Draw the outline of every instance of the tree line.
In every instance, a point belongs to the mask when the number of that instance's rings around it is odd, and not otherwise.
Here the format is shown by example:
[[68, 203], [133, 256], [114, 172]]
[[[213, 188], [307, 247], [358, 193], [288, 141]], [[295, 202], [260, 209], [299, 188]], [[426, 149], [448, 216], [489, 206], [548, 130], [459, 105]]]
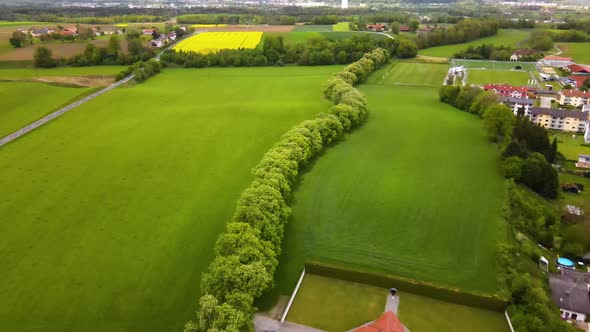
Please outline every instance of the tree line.
[[326, 38], [313, 38], [294, 45], [286, 44], [282, 36], [268, 36], [262, 42], [263, 46], [255, 49], [227, 49], [208, 54], [170, 50], [165, 51], [160, 60], [172, 64], [185, 67], [231, 67], [295, 64], [300, 65], [318, 65], [347, 64], [361, 59], [365, 53], [375, 48], [382, 48], [387, 50], [389, 54], [396, 55], [400, 57], [411, 57], [416, 55], [416, 48], [393, 39], [385, 38], [377, 39], [365, 34], [364, 35], [338, 40], [330, 40]]
[[160, 62], [154, 59], [150, 59], [147, 61], [139, 61], [130, 66], [116, 75], [116, 80], [119, 81], [128, 76], [132, 74], [134, 75], [134, 79], [137, 83], [141, 83], [151, 77], [156, 75], [161, 72], [162, 66]]
[[419, 49], [443, 45], [461, 43], [489, 36], [496, 35], [500, 24], [496, 20], [478, 19], [465, 19], [452, 26], [446, 27], [439, 27], [430, 32], [418, 34], [416, 37], [416, 43]]
[[550, 144], [548, 133], [546, 129], [533, 123], [523, 115], [515, 116], [509, 107], [499, 103], [498, 96], [492, 91], [484, 91], [477, 87], [442, 86], [439, 92], [439, 96], [441, 101], [465, 111], [479, 115], [482, 119], [490, 140], [497, 143], [502, 152], [504, 176], [525, 185], [540, 195], [547, 198], [556, 198], [558, 194], [559, 181], [557, 172], [550, 163], [555, 162], [557, 151], [557, 140]]
[[[510, 46], [487, 44], [483, 44], [476, 46], [469, 46], [465, 49], [454, 54], [452, 58], [465, 59], [481, 59], [503, 61], [509, 61], [511, 56], [515, 50], [514, 46]], [[519, 61], [530, 62], [535, 62], [544, 57], [544, 54], [540, 51], [532, 49], [524, 53], [519, 57]]]
[[227, 224], [227, 230], [218, 239], [215, 246], [215, 257], [201, 280], [201, 296], [195, 321], [188, 322], [185, 326], [185, 332], [208, 331], [253, 331], [254, 300], [273, 287], [273, 276], [278, 263], [285, 224], [290, 212], [287, 201], [297, 180], [300, 169], [327, 146], [338, 139], [346, 132], [359, 125], [366, 119], [367, 111], [366, 98], [353, 86], [362, 82], [369, 74], [389, 60], [388, 50], [377, 48], [345, 68], [325, 83], [324, 94], [334, 104], [327, 113], [321, 113], [315, 119], [306, 121], [292, 128], [265, 154], [260, 162], [253, 170], [254, 180], [241, 196], [232, 220]]

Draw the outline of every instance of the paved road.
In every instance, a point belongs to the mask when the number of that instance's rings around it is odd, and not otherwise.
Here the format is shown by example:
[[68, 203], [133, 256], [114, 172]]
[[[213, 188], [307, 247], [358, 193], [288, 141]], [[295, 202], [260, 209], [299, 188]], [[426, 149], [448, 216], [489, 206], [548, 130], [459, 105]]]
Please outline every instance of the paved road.
[[50, 121], [83, 104], [90, 100], [95, 98], [121, 85], [126, 83], [135, 77], [131, 74], [123, 79], [99, 91], [84, 98], [65, 107], [42, 118], [9, 135], [1, 139], [0, 140], [0, 146], [7, 144], [28, 133]]

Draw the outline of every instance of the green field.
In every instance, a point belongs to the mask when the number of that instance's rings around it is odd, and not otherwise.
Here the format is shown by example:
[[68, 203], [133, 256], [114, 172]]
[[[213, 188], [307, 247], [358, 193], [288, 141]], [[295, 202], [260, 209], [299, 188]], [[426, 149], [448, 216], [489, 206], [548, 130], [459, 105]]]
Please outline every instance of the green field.
[[212, 257], [214, 241], [232, 216], [238, 197], [251, 180], [250, 170], [287, 129], [329, 107], [329, 102], [323, 99], [321, 87], [330, 73], [340, 70], [339, 66], [325, 67], [169, 69], [146, 82], [129, 88], [119, 88], [83, 105], [49, 124], [0, 149], [0, 232], [3, 236], [0, 246], [0, 331], [91, 331], [180, 331], [187, 320], [193, 317], [202, 275]]
[[498, 35], [477, 39], [469, 42], [457, 44], [439, 46], [420, 50], [418, 54], [427, 56], [442, 57], [451, 57], [456, 53], [465, 49], [469, 46], [476, 46], [484, 44], [504, 45], [517, 46], [526, 40], [532, 30], [504, 29], [500, 29], [497, 34]]
[[468, 71], [467, 82], [470, 84], [476, 84], [480, 85], [488, 83], [502, 84], [521, 85], [526, 85], [531, 78], [529, 72], [521, 71], [492, 70], [478, 70], [472, 69]]
[[[285, 44], [292, 45], [305, 42], [310, 39], [317, 38], [326, 38], [332, 40], [339, 40], [351, 38], [355, 36], [358, 37], [370, 36], [372, 38], [379, 40], [387, 37], [381, 34], [374, 33], [370, 33], [354, 31], [293, 31], [291, 32], [264, 32], [263, 38], [270, 36], [282, 36], [284, 40]], [[258, 47], [260, 48], [264, 45], [261, 42]]]
[[577, 161], [580, 154], [585, 154], [590, 155], [590, 146], [585, 145], [583, 133], [568, 133], [557, 131], [550, 131], [550, 139], [552, 142], [555, 137], [558, 141], [558, 151], [564, 156], [566, 160]]
[[[386, 299], [389, 293], [387, 289], [307, 274], [288, 315], [286, 320], [293, 322], [329, 331], [346, 331], [363, 324], [374, 320], [379, 317], [384, 310]], [[466, 306], [454, 304], [408, 293], [400, 292], [399, 318], [411, 331], [430, 332], [449, 331], [458, 332], [508, 332], [508, 326], [502, 313], [494, 312]]]
[[420, 63], [399, 61], [390, 66], [376, 72], [370, 76], [366, 84], [381, 84], [404, 85], [411, 85], [433, 87], [439, 87], [442, 83], [449, 68], [448, 64]]
[[296, 25], [293, 31], [300, 32], [315, 31], [320, 32], [333, 31], [333, 25], [313, 25], [309, 24], [311, 25]]
[[[497, 170], [495, 148], [487, 142], [481, 122], [478, 118], [439, 102], [436, 88], [394, 86], [373, 81], [373, 85], [362, 85], [361, 90], [368, 98], [370, 114], [368, 122], [347, 137], [344, 142], [327, 150], [303, 177], [294, 199], [292, 217], [287, 227], [284, 250], [276, 280], [282, 294], [290, 294], [305, 260], [311, 259], [379, 272], [385, 272], [411, 278], [478, 291], [496, 292], [495, 245], [499, 235], [503, 182]], [[415, 64], [417, 72], [422, 64]]]
[[555, 44], [564, 52], [559, 56], [569, 57], [573, 58], [577, 62], [585, 64], [590, 64], [590, 43], [561, 43]]
[[349, 22], [340, 22], [338, 23], [333, 25], [332, 28], [333, 31], [349, 31], [350, 29]]
[[63, 67], [46, 69], [40, 68], [0, 68], [0, 80], [13, 79], [24, 79], [45, 76], [114, 76], [127, 67], [125, 66], [90, 66], [86, 67]]
[[42, 83], [26, 82], [0, 82], [0, 100], [2, 100], [2, 107], [0, 107], [0, 138], [4, 137], [16, 131], [34, 121], [68, 104], [78, 96], [94, 90], [87, 88], [80, 88], [60, 87]]

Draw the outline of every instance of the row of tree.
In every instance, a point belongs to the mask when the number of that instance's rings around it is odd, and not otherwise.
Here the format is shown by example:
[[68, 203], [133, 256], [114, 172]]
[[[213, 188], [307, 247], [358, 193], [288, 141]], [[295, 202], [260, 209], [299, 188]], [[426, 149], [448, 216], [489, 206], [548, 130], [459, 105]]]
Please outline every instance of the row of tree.
[[371, 72], [388, 61], [389, 55], [386, 50], [377, 48], [346, 68], [325, 84], [324, 93], [335, 104], [327, 114], [322, 113], [312, 120], [308, 120], [290, 129], [264, 156], [261, 161], [253, 170], [255, 178], [249, 187], [242, 193], [232, 220], [227, 226], [227, 231], [218, 238], [215, 248], [215, 256], [208, 272], [204, 274], [201, 284], [202, 297], [199, 302], [196, 321], [191, 321], [185, 325], [185, 331], [253, 331], [254, 300], [259, 297], [273, 286], [273, 276], [278, 263], [285, 224], [290, 211], [286, 202], [298, 177], [299, 170], [328, 145], [337, 139], [346, 131], [360, 124], [366, 117], [366, 100], [352, 85], [362, 81]]
[[247, 66], [282, 65], [286, 64], [313, 65], [347, 64], [361, 59], [364, 54], [376, 48], [382, 48], [387, 50], [389, 54], [397, 55], [399, 57], [414, 57], [417, 51], [415, 44], [406, 39], [396, 40], [385, 38], [375, 38], [366, 34], [359, 35], [350, 38], [338, 40], [330, 40], [326, 38], [314, 38], [295, 45], [286, 44], [282, 36], [271, 36], [264, 38], [262, 47], [255, 49], [221, 50], [215, 53], [205, 54], [168, 50], [161, 57], [162, 61], [186, 67], [208, 67], [219, 66], [223, 67], [232, 66], [236, 67]]
[[140, 83], [157, 74], [161, 72], [162, 66], [160, 62], [154, 59], [150, 59], [147, 61], [139, 61], [135, 63], [119, 73], [116, 77], [117, 82], [118, 81], [132, 74], [134, 75], [134, 80], [139, 83]]
[[[502, 61], [509, 61], [511, 56], [514, 52], [515, 49], [511, 46], [496, 45], [490, 44], [483, 44], [476, 46], [469, 46], [465, 49], [454, 54], [452, 58], [467, 59], [484, 59]], [[533, 50], [528, 50], [528, 52], [523, 52], [519, 58], [519, 61], [534, 62], [543, 57], [543, 53]]]
[[496, 35], [499, 27], [498, 21], [494, 20], [480, 19], [465, 19], [452, 26], [438, 28], [426, 33], [421, 33], [416, 36], [416, 43], [419, 49], [443, 45], [461, 43], [489, 36]]
[[529, 119], [522, 114], [515, 117], [511, 109], [507, 106], [500, 104], [497, 95], [492, 91], [485, 91], [476, 87], [442, 86], [439, 93], [440, 100], [468, 112], [476, 114], [483, 118], [485, 128], [491, 141], [499, 144], [502, 153], [504, 173], [507, 178], [511, 178], [527, 186], [542, 196], [549, 198], [557, 198], [559, 182], [557, 171], [550, 164], [555, 161], [557, 150], [557, 140], [550, 144], [547, 129], [532, 123]]

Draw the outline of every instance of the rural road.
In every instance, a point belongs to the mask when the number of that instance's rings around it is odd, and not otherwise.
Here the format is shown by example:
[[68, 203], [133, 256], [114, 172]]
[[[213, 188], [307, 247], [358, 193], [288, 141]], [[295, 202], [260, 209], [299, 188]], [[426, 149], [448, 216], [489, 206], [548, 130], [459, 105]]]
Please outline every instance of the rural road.
[[[1, 139], [0, 140], [0, 147], [9, 143], [30, 132], [52, 120], [81, 105], [128, 82], [136, 76], [132, 74], [119, 81], [114, 83], [107, 87], [80, 100], [58, 110], [34, 122], [11, 134]], [[160, 52], [158, 54], [155, 59], [159, 61], [161, 54], [176, 44], [176, 42], [172, 43]], [[194, 32], [185, 38], [188, 38], [195, 34]]]
[[82, 99], [56, 111], [36, 121], [13, 133], [1, 139], [0, 140], [0, 146], [7, 144], [28, 133], [50, 121], [83, 104], [90, 100], [95, 98], [105, 93], [114, 89], [119, 86], [124, 84], [134, 78], [133, 73], [123, 79], [105, 88]]

